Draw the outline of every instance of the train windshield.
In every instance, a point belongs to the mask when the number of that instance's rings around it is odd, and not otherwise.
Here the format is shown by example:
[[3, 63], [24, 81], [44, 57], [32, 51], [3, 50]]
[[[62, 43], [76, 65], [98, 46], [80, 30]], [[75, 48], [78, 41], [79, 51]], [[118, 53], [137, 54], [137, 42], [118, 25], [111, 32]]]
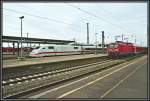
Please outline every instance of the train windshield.
[[113, 48], [114, 46], [115, 45], [111, 44], [110, 43], [109, 48]]
[[114, 48], [117, 48], [119, 46], [116, 44], [115, 43]]
[[39, 49], [41, 47], [39, 46], [38, 46], [33, 49]]
[[109, 48], [117, 48], [119, 46], [116, 44], [111, 44], [110, 43]]

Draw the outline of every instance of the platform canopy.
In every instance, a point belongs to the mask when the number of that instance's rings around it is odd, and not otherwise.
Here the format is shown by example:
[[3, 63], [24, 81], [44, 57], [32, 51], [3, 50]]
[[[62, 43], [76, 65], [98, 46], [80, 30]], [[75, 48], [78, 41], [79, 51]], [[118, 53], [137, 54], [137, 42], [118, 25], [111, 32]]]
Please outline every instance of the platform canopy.
[[[22, 37], [22, 43], [34, 43], [47, 44], [66, 44], [71, 43], [76, 41], [67, 40], [63, 40], [49, 39], [33, 38], [32, 38]], [[19, 42], [20, 43], [21, 41], [21, 37], [11, 36], [2, 36], [2, 42], [13, 42], [18, 43]]]

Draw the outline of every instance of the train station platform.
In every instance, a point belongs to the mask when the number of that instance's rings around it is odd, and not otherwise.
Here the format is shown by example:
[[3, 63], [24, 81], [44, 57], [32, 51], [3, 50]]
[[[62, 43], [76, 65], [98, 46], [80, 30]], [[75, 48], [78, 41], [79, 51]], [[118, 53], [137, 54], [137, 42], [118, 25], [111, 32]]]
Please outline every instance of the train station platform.
[[16, 59], [17, 60], [12, 59], [14, 60], [5, 60], [1, 61], [3, 62], [3, 68], [7, 68], [19, 66], [31, 65], [44, 63], [55, 62], [63, 61], [72, 60], [81, 59], [88, 58], [99, 57], [103, 56], [107, 56], [107, 54], [86, 54], [82, 55], [74, 55], [60, 56], [45, 57], [35, 58], [24, 58], [26, 59], [21, 61]]
[[148, 63], [146, 55], [145, 58], [141, 61], [139, 62], [143, 62], [137, 66], [139, 66], [139, 67], [131, 72], [130, 74], [123, 79], [116, 85], [110, 90], [109, 90], [107, 94], [104, 98], [121, 98], [128, 99], [126, 98], [135, 99], [145, 99], [145, 101], [148, 97], [148, 74], [149, 76], [148, 71]]

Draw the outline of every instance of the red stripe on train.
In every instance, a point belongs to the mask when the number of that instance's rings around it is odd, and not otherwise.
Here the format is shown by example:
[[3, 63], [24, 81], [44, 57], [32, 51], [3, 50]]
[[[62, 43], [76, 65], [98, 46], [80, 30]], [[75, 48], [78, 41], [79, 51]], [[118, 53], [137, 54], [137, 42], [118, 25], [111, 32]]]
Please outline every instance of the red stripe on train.
[[47, 54], [56, 53], [54, 54], [59, 53], [66, 53], [64, 52], [42, 52], [37, 54]]
[[[68, 52], [43, 52], [35, 54], [33, 55], [45, 54], [57, 54], [60, 53], [58, 54], [66, 53], [70, 53], [79, 52], [83, 52], [81, 51], [70, 51]], [[86, 52], [85, 50], [84, 52]], [[88, 52], [88, 51], [87, 50], [87, 52]]]

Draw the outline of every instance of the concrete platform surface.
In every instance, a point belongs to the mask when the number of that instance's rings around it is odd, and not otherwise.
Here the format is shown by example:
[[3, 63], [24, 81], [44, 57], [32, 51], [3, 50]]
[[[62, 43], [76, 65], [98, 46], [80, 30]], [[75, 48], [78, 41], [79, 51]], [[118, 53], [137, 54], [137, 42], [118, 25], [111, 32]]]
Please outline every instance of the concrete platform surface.
[[52, 62], [64, 61], [69, 60], [74, 60], [79, 59], [90, 58], [94, 57], [107, 56], [107, 54], [95, 54], [97, 55], [93, 54], [86, 54], [82, 55], [74, 55], [60, 56], [47, 57], [35, 58], [26, 58], [26, 59], [21, 61], [19, 60], [3, 60], [3, 68], [6, 68], [13, 67], [26, 65], [35, 64], [45, 63]]
[[122, 82], [121, 82], [104, 97], [107, 98], [135, 98], [133, 99], [143, 98], [143, 99], [148, 97], [148, 77], [147, 79], [148, 75], [148, 69], [147, 65], [148, 67], [147, 61], [144, 61], [142, 65], [141, 63], [141, 67], [138, 69], [128, 77], [122, 80]]
[[136, 99], [140, 100], [144, 99], [144, 101], [148, 98], [148, 76], [147, 78], [148, 73], [147, 62], [148, 64], [147, 57], [148, 56], [144, 56], [142, 57], [137, 59], [133, 61], [124, 63], [119, 65], [95, 74], [81, 78], [72, 80], [68, 82], [64, 82], [64, 83], [59, 85], [59, 84], [42, 90], [38, 92], [35, 92], [24, 97], [22, 98], [27, 98], [36, 99], [41, 98], [50, 99], [50, 98], [54, 99], [63, 98], [67, 99], [70, 98], [76, 99], [83, 98], [88, 99], [86, 98], [94, 99], [98, 99], [96, 100], [103, 99], [107, 99], [122, 100], [127, 99], [132, 100], [132, 99], [136, 100]]

